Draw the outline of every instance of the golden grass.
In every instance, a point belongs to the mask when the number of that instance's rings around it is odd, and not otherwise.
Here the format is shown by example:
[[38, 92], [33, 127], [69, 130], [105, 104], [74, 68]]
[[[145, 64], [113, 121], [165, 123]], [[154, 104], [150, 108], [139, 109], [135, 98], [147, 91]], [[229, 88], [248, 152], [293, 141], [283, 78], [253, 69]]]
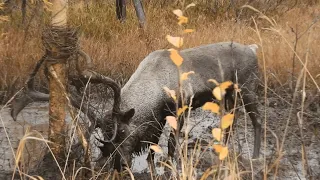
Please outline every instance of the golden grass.
[[[165, 40], [165, 36], [169, 33], [173, 35], [178, 32], [176, 30], [175, 18], [171, 11], [172, 7], [160, 8], [154, 8], [155, 4], [146, 5], [145, 9], [147, 16], [147, 27], [145, 31], [139, 29], [134, 10], [130, 5], [128, 9], [128, 18], [125, 24], [122, 24], [117, 21], [112, 4], [107, 3], [105, 4], [91, 4], [89, 9], [85, 8], [72, 8], [77, 6], [71, 6], [72, 10], [70, 13], [69, 23], [79, 27], [81, 32], [81, 45], [83, 49], [91, 55], [96, 69], [118, 80], [123, 84], [135, 70], [141, 60], [149, 53], [158, 49], [169, 48], [168, 44]], [[41, 30], [35, 21], [31, 23], [27, 33], [22, 29], [17, 27], [19, 21], [18, 18], [11, 22], [0, 25], [1, 29], [0, 54], [0, 90], [8, 92], [14, 85], [19, 88], [26, 79], [28, 73], [35, 63], [43, 53], [41, 42]], [[236, 24], [233, 18], [214, 19], [209, 16], [205, 16], [207, 12], [197, 9], [198, 15], [190, 10], [189, 16], [191, 20], [188, 27], [196, 29], [196, 32], [186, 38], [185, 48], [191, 47], [203, 44], [225, 41], [235, 41], [246, 44], [257, 43], [258, 39], [256, 35], [251, 28], [252, 25], [250, 19], [237, 22]], [[293, 53], [282, 38], [278, 35], [272, 32], [262, 30], [261, 34], [265, 48], [266, 62], [267, 69], [271, 84], [283, 85], [290, 79]], [[292, 32], [291, 27], [300, 34], [307, 30], [310, 25], [315, 19], [320, 10], [320, 5], [316, 5], [307, 7], [303, 6], [294, 8], [280, 15], [274, 15], [280, 29], [286, 39], [294, 46], [295, 38], [295, 34]], [[311, 40], [308, 68], [315, 77], [318, 73], [320, 53], [320, 33], [319, 35], [320, 26], [316, 24], [310, 35]], [[306, 52], [307, 38], [307, 32], [298, 40], [297, 51], [300, 57], [303, 57]], [[297, 62], [296, 69], [301, 69], [300, 63]], [[14, 84], [16, 78], [18, 83]], [[263, 26], [263, 22], [259, 27]]]

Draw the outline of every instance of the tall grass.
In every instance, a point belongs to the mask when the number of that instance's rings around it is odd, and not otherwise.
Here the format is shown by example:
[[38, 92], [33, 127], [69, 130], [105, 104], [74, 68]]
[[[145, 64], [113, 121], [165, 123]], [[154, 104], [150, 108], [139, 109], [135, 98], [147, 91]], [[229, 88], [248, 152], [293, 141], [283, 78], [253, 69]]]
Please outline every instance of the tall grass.
[[[128, 17], [126, 23], [122, 24], [116, 19], [114, 11], [114, 4], [108, 2], [104, 3], [99, 1], [90, 5], [86, 8], [76, 3], [71, 6], [69, 21], [71, 25], [79, 27], [81, 34], [81, 47], [92, 56], [95, 67], [98, 71], [110, 76], [123, 83], [129, 78], [143, 58], [149, 53], [157, 49], [168, 48], [168, 43], [163, 39], [168, 33], [175, 33], [174, 15], [170, 13], [173, 6], [167, 5], [163, 8], [157, 8], [157, 2], [145, 3], [145, 11], [147, 15], [147, 27], [144, 32], [138, 28], [138, 24], [133, 7], [128, 4]], [[34, 17], [34, 9], [30, 9], [27, 24], [22, 27], [21, 18], [17, 12], [13, 13], [11, 21], [0, 24], [1, 39], [0, 44], [0, 74], [0, 89], [3, 100], [8, 98], [25, 80], [28, 73], [42, 54], [41, 33], [44, 21]], [[249, 17], [254, 13], [239, 12], [237, 23], [234, 15], [226, 16], [226, 13], [217, 14], [206, 11], [210, 6], [205, 8], [203, 2], [196, 10], [186, 15], [192, 17], [189, 26], [196, 29], [197, 33], [188, 37], [186, 41], [186, 48], [204, 44], [231, 40], [246, 44], [254, 43], [259, 40], [252, 30], [253, 25]], [[315, 19], [320, 8], [319, 4], [311, 6], [300, 4], [291, 9], [273, 11], [274, 13], [271, 17], [275, 19], [283, 34], [290, 43], [295, 44], [295, 31], [300, 36], [296, 48], [297, 53], [302, 57], [307, 43], [307, 36], [303, 33]], [[261, 35], [264, 40], [267, 70], [270, 77], [270, 85], [286, 85], [291, 78], [291, 70], [293, 58], [293, 53], [282, 39], [278, 35], [262, 30]], [[320, 61], [316, 60], [320, 58], [319, 45], [320, 37], [318, 24], [311, 35], [310, 54], [308, 66], [311, 73], [316, 76]], [[298, 63], [295, 67], [295, 74], [301, 67]]]
[[[263, 43], [264, 57], [259, 52], [259, 59], [265, 59], [259, 63], [264, 70], [268, 84], [274, 91], [293, 88], [291, 80], [299, 80], [298, 76], [301, 69], [307, 69], [319, 85], [320, 51], [320, 27], [318, 23], [314, 24], [319, 18], [320, 4], [292, 4], [293, 1], [283, 1], [284, 3], [270, 8], [265, 4], [255, 4], [265, 13], [275, 20], [274, 28], [280, 31], [276, 33], [263, 29], [269, 25], [263, 21], [257, 21], [257, 25], [253, 24], [250, 17], [256, 14], [244, 10], [239, 12], [234, 9], [228, 10], [228, 1], [217, 1], [220, 3], [212, 5], [220, 7], [217, 11], [211, 11], [210, 2], [200, 0], [195, 12], [190, 12], [191, 21], [188, 26], [196, 29], [196, 33], [186, 36], [184, 48], [210, 43], [225, 41], [236, 41], [244, 44]], [[78, 26], [81, 33], [81, 47], [92, 57], [96, 70], [116, 79], [121, 83], [125, 83], [144, 57], [152, 51], [170, 47], [164, 37], [168, 34], [178, 33], [175, 21], [175, 17], [170, 11], [179, 5], [179, 1], [173, 5], [169, 3], [162, 3], [155, 1], [149, 1], [145, 3], [145, 10], [147, 17], [147, 28], [143, 30], [139, 29], [134, 10], [130, 5], [128, 11], [128, 19], [123, 25], [115, 19], [114, 7], [112, 3], [98, 1], [87, 6], [77, 2], [71, 5], [69, 23], [74, 26]], [[33, 12], [29, 12], [29, 24], [21, 26], [19, 14], [15, 13], [11, 21], [0, 24], [0, 33], [1, 37], [0, 46], [0, 97], [0, 101], [4, 101], [11, 96], [14, 91], [23, 84], [34, 65], [39, 58], [43, 54], [40, 35], [44, 22], [31, 17]], [[232, 176], [238, 178], [240, 173], [236, 161], [231, 160], [226, 164], [232, 172]], [[307, 56], [308, 62], [305, 68], [297, 61], [297, 57], [303, 57]], [[309, 78], [304, 85], [311, 89], [316, 86]], [[235, 8], [244, 2], [238, 1]], [[254, 32], [259, 30], [259, 36]], [[38, 78], [41, 84], [43, 78]], [[279, 160], [274, 164], [279, 165]], [[311, 24], [313, 29], [309, 31]]]
[[[175, 25], [173, 21], [175, 17], [170, 13], [173, 6], [167, 5], [163, 8], [157, 8], [157, 3], [153, 2], [145, 4], [145, 11], [147, 15], [147, 27], [144, 32], [138, 28], [138, 24], [133, 7], [128, 5], [128, 20], [123, 24], [117, 21], [114, 11], [114, 5], [111, 3], [92, 3], [87, 8], [82, 6], [77, 3], [71, 6], [69, 21], [71, 25], [79, 27], [81, 34], [81, 45], [91, 56], [98, 71], [110, 76], [123, 83], [127, 80], [134, 71], [142, 59], [149, 53], [158, 49], [167, 48], [168, 44], [164, 39], [165, 35], [171, 33], [175, 33]], [[2, 66], [0, 68], [0, 88], [2, 101], [10, 97], [15, 90], [26, 80], [26, 76], [35, 63], [43, 53], [41, 42], [41, 33], [44, 21], [34, 17], [33, 9], [30, 9], [28, 21], [27, 25], [22, 26], [20, 21], [21, 19], [18, 13], [13, 14], [11, 21], [0, 24], [0, 32], [1, 36], [0, 47], [0, 62]], [[246, 44], [254, 43], [259, 40], [252, 30], [253, 25], [249, 19], [247, 13], [240, 14], [236, 23], [233, 15], [226, 18], [225, 13], [221, 14], [209, 13], [200, 5], [195, 12], [191, 12], [187, 15], [192, 17], [191, 21], [189, 25], [196, 29], [197, 33], [186, 38], [186, 48], [204, 44], [231, 40]], [[302, 57], [307, 43], [307, 36], [303, 33], [315, 19], [320, 8], [320, 5], [306, 6], [302, 4], [286, 11], [274, 12], [273, 16], [285, 37], [290, 43], [294, 44], [296, 40], [294, 31], [300, 36], [296, 48], [297, 53]], [[270, 77], [270, 85], [286, 85], [291, 78], [291, 70], [293, 58], [293, 53], [286, 44], [278, 35], [262, 30], [261, 35], [264, 40], [267, 70]], [[310, 61], [308, 67], [311, 73], [316, 76], [320, 61], [316, 60], [320, 58], [319, 45], [320, 37], [318, 24], [311, 35], [310, 54]], [[295, 73], [302, 67], [297, 64], [295, 67]]]

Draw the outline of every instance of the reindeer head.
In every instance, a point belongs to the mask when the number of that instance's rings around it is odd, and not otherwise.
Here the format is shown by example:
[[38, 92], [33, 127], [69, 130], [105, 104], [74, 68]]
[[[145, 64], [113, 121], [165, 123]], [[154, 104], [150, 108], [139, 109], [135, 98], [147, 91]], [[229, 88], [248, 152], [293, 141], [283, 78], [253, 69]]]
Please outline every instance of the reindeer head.
[[[119, 173], [122, 169], [122, 167], [128, 165], [130, 168], [131, 159], [131, 155], [130, 151], [127, 151], [128, 145], [126, 140], [131, 136], [130, 131], [129, 125], [130, 121], [134, 115], [135, 111], [134, 109], [130, 109], [126, 111], [121, 111], [112, 113], [112, 112], [107, 113], [103, 120], [106, 123], [101, 123], [100, 127], [103, 133], [104, 139], [109, 138], [113, 135], [112, 140], [114, 141], [107, 141], [96, 138], [103, 146], [98, 146], [102, 152], [102, 156], [100, 160], [115, 154], [114, 168], [118, 170]], [[113, 127], [112, 122], [117, 122], [116, 127]], [[112, 129], [118, 131], [112, 133]], [[120, 158], [123, 157], [125, 158]]]
[[[110, 156], [111, 154], [115, 153], [117, 146], [121, 145], [122, 142], [126, 140], [126, 138], [130, 136], [129, 123], [135, 112], [135, 110], [134, 109], [130, 109], [126, 111], [122, 111], [114, 113], [111, 112], [107, 113], [103, 120], [104, 123], [97, 125], [97, 127], [101, 128], [103, 134], [105, 139], [110, 139], [110, 137], [114, 140], [112, 141], [108, 141], [102, 140], [97, 138], [98, 141], [103, 144], [102, 146], [98, 146], [100, 149], [104, 157]], [[116, 121], [117, 123], [117, 127], [113, 127], [112, 122], [113, 122]], [[111, 132], [115, 130], [118, 132], [114, 133]]]

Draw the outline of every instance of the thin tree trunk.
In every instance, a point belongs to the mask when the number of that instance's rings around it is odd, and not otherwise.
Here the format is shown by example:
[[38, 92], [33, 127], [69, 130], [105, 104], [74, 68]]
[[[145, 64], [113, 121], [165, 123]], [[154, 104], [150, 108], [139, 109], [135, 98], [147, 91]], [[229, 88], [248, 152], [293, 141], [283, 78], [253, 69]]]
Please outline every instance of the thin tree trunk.
[[[66, 99], [62, 92], [63, 90], [60, 83], [65, 87], [66, 83], [66, 65], [62, 63], [58, 63], [50, 66], [48, 71], [55, 72], [58, 78], [58, 82], [51, 74], [49, 77], [50, 98], [49, 107], [49, 140], [53, 142], [50, 146], [52, 150], [58, 161], [64, 159], [65, 135], [65, 125], [66, 109], [65, 111], [66, 105]], [[52, 16], [53, 14], [52, 22], [52, 26], [66, 27], [67, 21], [67, 0], [52, 0], [53, 5], [52, 8]], [[58, 52], [52, 52], [55, 53], [60, 53]]]
[[140, 0], [134, 0], [134, 6], [136, 11], [136, 15], [137, 15], [140, 27], [143, 28], [145, 27], [146, 21], [144, 10], [142, 4]]
[[120, 22], [125, 22], [126, 18], [126, 1], [124, 0], [116, 0], [116, 12], [118, 20], [122, 21]]
[[26, 16], [26, 10], [27, 0], [22, 0], [21, 8], [22, 16], [22, 24], [26, 23], [25, 22]]

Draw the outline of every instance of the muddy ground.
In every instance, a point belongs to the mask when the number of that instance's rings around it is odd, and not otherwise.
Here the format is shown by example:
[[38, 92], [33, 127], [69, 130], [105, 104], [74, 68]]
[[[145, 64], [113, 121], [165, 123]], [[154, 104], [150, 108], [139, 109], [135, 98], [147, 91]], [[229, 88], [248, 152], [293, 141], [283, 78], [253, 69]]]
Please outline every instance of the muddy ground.
[[[243, 179], [250, 179], [253, 177], [256, 179], [262, 179], [263, 161], [261, 157], [266, 156], [268, 165], [271, 166], [277, 157], [277, 139], [281, 142], [290, 110], [290, 105], [285, 101], [275, 97], [268, 99], [267, 114], [268, 119], [267, 123], [270, 130], [267, 133], [267, 147], [261, 146], [260, 159], [252, 161], [253, 166], [253, 175], [251, 172], [249, 153], [253, 153], [253, 128], [249, 117], [245, 118], [240, 109], [234, 140], [234, 147], [228, 147], [237, 151], [240, 155], [238, 160], [241, 171], [249, 171], [249, 173], [244, 173]], [[14, 161], [13, 152], [17, 150], [18, 143], [26, 130], [27, 126], [31, 126], [45, 135], [47, 134], [47, 128], [48, 110], [47, 103], [33, 103], [26, 108], [19, 116], [17, 122], [13, 121], [9, 115], [9, 109], [6, 107], [1, 107], [1, 120], [5, 123], [0, 125], [0, 179], [11, 178], [11, 173], [14, 168]], [[296, 110], [289, 124], [287, 137], [284, 146], [284, 156], [280, 162], [279, 169], [276, 179], [307, 179], [303, 168], [301, 152], [301, 140], [296, 115]], [[320, 115], [315, 106], [311, 105], [305, 112], [303, 127], [302, 131], [304, 135], [303, 139], [306, 149], [307, 154], [308, 172], [314, 179], [320, 179], [320, 130]], [[189, 140], [190, 147], [198, 139], [202, 140], [203, 147], [212, 140], [211, 129], [217, 126], [219, 122], [217, 117], [208, 112], [198, 109], [192, 112], [189, 124], [187, 128], [190, 131]], [[215, 161], [216, 157], [213, 152], [212, 148], [208, 148], [202, 153], [200, 163], [197, 167], [195, 175], [195, 179], [200, 179], [202, 173]], [[137, 179], [150, 179], [149, 173], [146, 160], [146, 154], [135, 158], [132, 169]], [[28, 166], [33, 167], [37, 163], [37, 158], [43, 154], [45, 148], [43, 143], [32, 142], [28, 147], [26, 152], [30, 158], [28, 160]], [[169, 128], [167, 127], [164, 134], [161, 136], [160, 145], [164, 151], [164, 155], [156, 154], [156, 162], [163, 158], [167, 150], [167, 142], [166, 138], [169, 133]], [[260, 111], [263, 118], [264, 110], [263, 99], [261, 99]], [[157, 166], [157, 172], [159, 175], [164, 173], [164, 168]], [[275, 172], [272, 169], [269, 173], [269, 178], [272, 179]], [[99, 157], [97, 148], [94, 156]], [[10, 144], [7, 138], [6, 132], [10, 139]], [[68, 120], [70, 123], [70, 116]], [[246, 137], [248, 142], [246, 144]]]

